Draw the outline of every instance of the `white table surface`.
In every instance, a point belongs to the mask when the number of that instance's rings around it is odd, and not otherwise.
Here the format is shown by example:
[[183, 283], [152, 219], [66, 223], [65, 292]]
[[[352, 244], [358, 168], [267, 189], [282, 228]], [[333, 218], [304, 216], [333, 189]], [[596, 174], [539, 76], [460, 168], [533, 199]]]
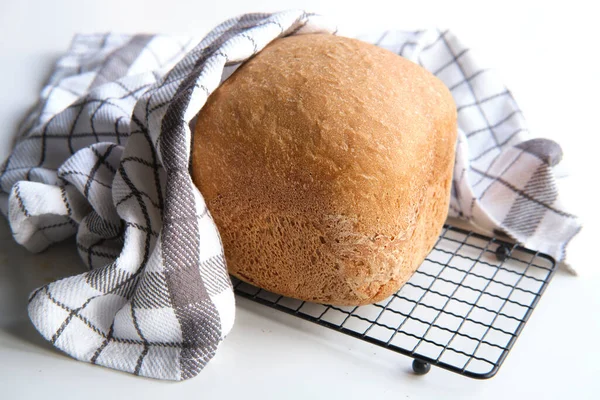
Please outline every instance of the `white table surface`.
[[600, 311], [600, 257], [596, 254], [598, 217], [591, 192], [598, 180], [598, 116], [600, 85], [596, 16], [589, 2], [568, 1], [563, 4], [499, 1], [491, 5], [486, 2], [431, 1], [395, 2], [365, 1], [354, 7], [349, 1], [324, 5], [322, 1], [126, 1], [122, 0], [80, 1], [2, 1], [0, 5], [0, 158], [7, 156], [16, 125], [34, 100], [56, 57], [66, 49], [74, 32], [136, 32], [203, 33], [227, 17], [250, 11], [272, 11], [289, 8], [302, 8], [330, 15], [340, 22], [341, 32], [351, 34], [375, 28], [416, 28], [437, 25], [450, 27], [485, 60], [496, 67], [508, 83], [536, 135], [549, 137], [561, 143], [573, 178], [563, 193], [587, 226], [574, 241], [568, 258], [579, 273], [578, 278], [559, 270], [496, 378], [480, 382], [435, 368], [422, 378], [410, 374], [410, 359], [238, 298], [236, 325], [213, 360], [198, 377], [182, 383], [154, 381], [78, 362], [55, 350], [39, 336], [26, 317], [27, 294], [36, 287], [60, 277], [83, 271], [72, 241], [33, 256], [13, 242], [7, 223], [0, 217], [0, 398], [124, 398], [129, 395], [153, 400], [183, 395], [196, 398], [363, 398], [388, 396], [395, 399], [414, 398], [598, 398], [600, 394]]

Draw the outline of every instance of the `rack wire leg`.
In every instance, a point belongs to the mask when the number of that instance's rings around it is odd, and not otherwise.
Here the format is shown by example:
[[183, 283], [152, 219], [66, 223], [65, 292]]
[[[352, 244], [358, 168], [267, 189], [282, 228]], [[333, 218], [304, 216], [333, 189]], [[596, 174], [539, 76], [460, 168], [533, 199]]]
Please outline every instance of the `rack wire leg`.
[[425, 362], [418, 359], [414, 359], [412, 364], [412, 368], [413, 370], [416, 375], [423, 375], [427, 374], [430, 370], [432, 365], [426, 362]]

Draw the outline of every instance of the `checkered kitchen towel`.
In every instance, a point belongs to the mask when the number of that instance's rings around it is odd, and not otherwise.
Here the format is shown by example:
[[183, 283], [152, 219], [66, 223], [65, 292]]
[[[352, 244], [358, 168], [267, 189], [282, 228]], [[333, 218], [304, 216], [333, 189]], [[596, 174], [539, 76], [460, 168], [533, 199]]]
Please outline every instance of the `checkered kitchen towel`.
[[[40, 333], [57, 347], [77, 359], [153, 378], [181, 380], [195, 376], [215, 354], [218, 345], [232, 327], [234, 317], [234, 299], [218, 232], [189, 173], [191, 131], [189, 125], [210, 94], [232, 70], [277, 37], [314, 32], [335, 33], [322, 17], [295, 10], [276, 14], [253, 14], [231, 19], [216, 28], [197, 44], [193, 39], [160, 35], [77, 35], [70, 49], [58, 62], [36, 108], [23, 123], [11, 155], [0, 168], [1, 210], [8, 217], [16, 241], [35, 253], [76, 233], [78, 251], [90, 271], [43, 286], [31, 294], [28, 315]], [[559, 204], [552, 168], [560, 160], [560, 147], [547, 140], [528, 140], [523, 118], [508, 90], [486, 70], [479, 69], [469, 53], [449, 31], [430, 30], [414, 32], [388, 32], [374, 35], [369, 39], [424, 66], [449, 85], [458, 106], [460, 132], [450, 214], [470, 220], [488, 230], [500, 230], [528, 246], [563, 259], [565, 246], [579, 228], [578, 221]]]

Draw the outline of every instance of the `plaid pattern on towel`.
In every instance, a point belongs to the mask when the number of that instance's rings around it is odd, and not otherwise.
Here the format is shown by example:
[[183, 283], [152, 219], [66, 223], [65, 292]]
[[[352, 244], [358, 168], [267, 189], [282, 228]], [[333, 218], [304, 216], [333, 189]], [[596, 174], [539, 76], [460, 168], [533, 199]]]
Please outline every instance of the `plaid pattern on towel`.
[[[39, 332], [61, 350], [80, 360], [154, 378], [180, 380], [195, 376], [213, 358], [218, 346], [233, 325], [235, 302], [217, 229], [189, 173], [191, 134], [190, 123], [220, 82], [240, 64], [280, 36], [309, 33], [335, 33], [335, 27], [319, 16], [296, 10], [273, 14], [247, 14], [222, 23], [199, 42], [191, 38], [162, 35], [78, 35], [60, 61], [43, 91], [38, 105], [21, 125], [13, 151], [0, 169], [0, 209], [8, 218], [16, 241], [35, 253], [54, 243], [76, 234], [78, 250], [89, 271], [45, 285], [31, 293], [28, 314]], [[490, 231], [499, 229], [528, 246], [562, 259], [567, 242], [580, 229], [577, 220], [560, 206], [551, 167], [561, 158], [559, 146], [543, 139], [529, 140], [522, 116], [508, 90], [486, 70], [479, 69], [468, 52], [449, 31], [430, 30], [414, 32], [386, 32], [366, 38], [425, 66], [449, 86], [457, 103], [460, 129], [450, 215], [465, 218]]]

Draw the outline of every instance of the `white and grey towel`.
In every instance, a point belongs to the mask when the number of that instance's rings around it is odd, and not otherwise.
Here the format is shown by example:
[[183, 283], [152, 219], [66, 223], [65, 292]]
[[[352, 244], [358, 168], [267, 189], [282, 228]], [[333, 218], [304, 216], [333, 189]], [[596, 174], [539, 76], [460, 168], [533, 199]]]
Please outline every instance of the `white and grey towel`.
[[[191, 38], [162, 35], [77, 35], [67, 53], [60, 59], [35, 108], [21, 127], [13, 151], [0, 169], [0, 208], [8, 218], [16, 241], [35, 253], [74, 234], [79, 252], [89, 271], [38, 288], [30, 297], [29, 316], [41, 334], [59, 348], [77, 359], [149, 377], [179, 381], [195, 376], [215, 354], [217, 347], [233, 325], [235, 303], [218, 232], [189, 173], [191, 133], [190, 124], [209, 96], [232, 70], [277, 37], [315, 32], [336, 33], [323, 17], [296, 10], [273, 14], [251, 14], [225, 21], [199, 42]], [[509, 91], [489, 71], [478, 68], [469, 51], [448, 31], [428, 30], [412, 32], [387, 32], [370, 35], [367, 39], [425, 66], [449, 86], [457, 103], [460, 128], [450, 214], [473, 222], [489, 231], [500, 230], [527, 246], [563, 260], [567, 243], [579, 230], [578, 220], [560, 205], [552, 170], [562, 152], [556, 143], [541, 139], [529, 140], [523, 117]]]

